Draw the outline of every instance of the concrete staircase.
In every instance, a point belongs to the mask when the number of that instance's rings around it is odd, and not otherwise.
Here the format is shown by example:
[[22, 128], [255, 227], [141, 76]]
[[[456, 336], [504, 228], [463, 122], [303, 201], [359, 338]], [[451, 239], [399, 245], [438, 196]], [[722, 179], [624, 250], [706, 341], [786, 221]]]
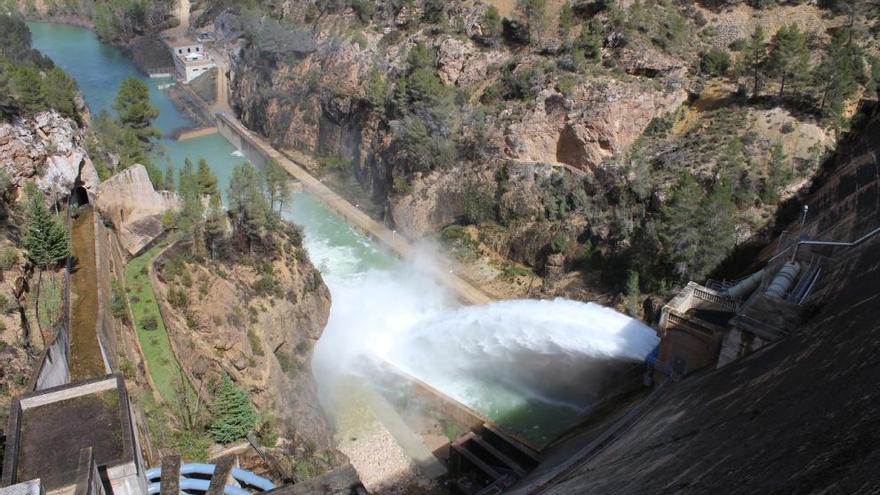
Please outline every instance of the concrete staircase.
[[539, 462], [537, 453], [501, 432], [487, 423], [481, 427], [460, 437], [450, 445], [450, 453], [449, 466], [454, 485], [462, 493], [468, 495], [487, 495], [499, 493], [516, 482], [537, 466]]

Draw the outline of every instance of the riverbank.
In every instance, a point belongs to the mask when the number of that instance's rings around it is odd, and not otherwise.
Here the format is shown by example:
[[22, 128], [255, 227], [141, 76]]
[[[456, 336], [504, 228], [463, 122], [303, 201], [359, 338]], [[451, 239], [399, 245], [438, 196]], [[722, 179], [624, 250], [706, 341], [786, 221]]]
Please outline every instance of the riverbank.
[[[380, 242], [401, 258], [408, 259], [417, 255], [417, 248], [401, 235], [375, 220], [337, 194], [309, 173], [304, 166], [295, 162], [274, 148], [262, 138], [244, 127], [236, 118], [220, 112], [217, 116], [218, 127], [222, 135], [238, 146], [251, 161], [258, 160], [262, 156], [263, 165], [270, 160], [277, 162], [294, 178], [300, 181], [305, 189], [311, 194], [357, 229]], [[428, 263], [422, 267], [439, 282], [452, 290], [461, 302], [474, 305], [486, 304], [492, 301], [491, 297], [462, 278], [440, 266]]]

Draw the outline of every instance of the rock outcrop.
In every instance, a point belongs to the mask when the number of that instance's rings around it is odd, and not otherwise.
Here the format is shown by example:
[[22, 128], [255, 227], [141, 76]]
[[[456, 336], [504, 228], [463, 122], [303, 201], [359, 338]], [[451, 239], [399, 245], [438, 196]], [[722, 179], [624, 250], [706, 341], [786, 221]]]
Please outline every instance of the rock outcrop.
[[44, 111], [31, 118], [16, 118], [9, 122], [0, 122], [0, 168], [9, 176], [11, 184], [20, 189], [26, 181], [33, 181], [43, 193], [52, 198], [64, 198], [75, 184], [78, 177], [87, 189], [94, 190], [99, 178], [84, 147], [84, 137], [82, 131], [73, 120], [64, 117], [54, 111]]
[[234, 262], [189, 262], [176, 266], [178, 256], [191, 248], [182, 244], [175, 245], [157, 258], [154, 282], [166, 325], [183, 368], [196, 387], [204, 391], [210, 390], [224, 370], [236, 381], [249, 389], [251, 398], [264, 420], [273, 416], [282, 435], [300, 442], [309, 442], [322, 450], [332, 448], [331, 432], [318, 402], [315, 382], [311, 373], [312, 349], [319, 338], [328, 319], [331, 301], [329, 291], [301, 245], [302, 239], [298, 230], [292, 227], [276, 255], [263, 255], [257, 267]]
[[120, 242], [130, 255], [135, 255], [163, 232], [162, 217], [164, 213], [179, 207], [179, 199], [176, 194], [168, 191], [155, 191], [146, 170], [142, 165], [135, 165], [116, 174], [100, 184], [96, 189], [93, 200], [96, 207], [104, 218], [109, 219], [115, 226]]

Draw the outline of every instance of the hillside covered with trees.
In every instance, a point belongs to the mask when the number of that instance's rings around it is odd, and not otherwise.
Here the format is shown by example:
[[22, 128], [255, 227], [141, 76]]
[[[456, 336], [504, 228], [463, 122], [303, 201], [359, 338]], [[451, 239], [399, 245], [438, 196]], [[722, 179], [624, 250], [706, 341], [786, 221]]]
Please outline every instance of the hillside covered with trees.
[[877, 6], [871, 2], [612, 1], [600, 2], [533, 0], [484, 2], [291, 0], [276, 2], [198, 2], [193, 14], [202, 27], [216, 30], [218, 46], [230, 56], [232, 102], [242, 121], [291, 153], [303, 151], [319, 157], [315, 170], [357, 200], [369, 197], [376, 215], [410, 238], [439, 237], [483, 286], [500, 295], [556, 294], [639, 307], [640, 294], [664, 294], [687, 281], [737, 275], [738, 263], [721, 264], [732, 255], [773, 239], [766, 225], [812, 176], [848, 126], [861, 98], [876, 99], [878, 81]]

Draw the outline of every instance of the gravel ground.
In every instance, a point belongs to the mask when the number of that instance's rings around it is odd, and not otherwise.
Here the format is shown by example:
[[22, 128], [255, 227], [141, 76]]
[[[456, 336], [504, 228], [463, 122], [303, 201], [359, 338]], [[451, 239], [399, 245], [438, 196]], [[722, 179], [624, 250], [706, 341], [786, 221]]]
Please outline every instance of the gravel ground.
[[421, 494], [433, 492], [436, 488], [434, 483], [420, 475], [417, 467], [396, 442], [393, 437], [364, 405], [351, 407], [339, 416], [337, 426], [337, 439], [338, 449], [346, 455], [366, 488], [371, 493], [386, 495], [398, 495]]

